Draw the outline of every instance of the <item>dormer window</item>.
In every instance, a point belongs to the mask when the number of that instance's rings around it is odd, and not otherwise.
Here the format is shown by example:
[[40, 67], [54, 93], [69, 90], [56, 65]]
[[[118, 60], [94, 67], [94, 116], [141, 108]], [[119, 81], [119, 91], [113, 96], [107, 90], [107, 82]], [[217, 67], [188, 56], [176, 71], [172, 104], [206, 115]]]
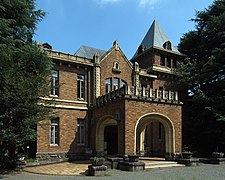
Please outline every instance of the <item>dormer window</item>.
[[163, 48], [168, 50], [172, 50], [172, 45], [170, 41], [166, 41], [163, 45]]

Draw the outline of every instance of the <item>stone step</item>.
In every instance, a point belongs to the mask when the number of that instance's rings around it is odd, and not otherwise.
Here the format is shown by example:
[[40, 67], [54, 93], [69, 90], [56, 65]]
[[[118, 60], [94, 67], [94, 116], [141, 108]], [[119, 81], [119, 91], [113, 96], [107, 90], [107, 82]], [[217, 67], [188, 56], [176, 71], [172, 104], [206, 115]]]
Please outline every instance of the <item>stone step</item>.
[[146, 162], [145, 160], [144, 164], [145, 162], [145, 168], [148, 169], [157, 168], [172, 167], [182, 167], [186, 165], [183, 165], [176, 163], [178, 162], [168, 161], [158, 161]]
[[153, 165], [145, 164], [145, 169], [148, 169], [161, 168], [176, 167], [185, 167], [185, 165], [179, 164], [167, 164]]

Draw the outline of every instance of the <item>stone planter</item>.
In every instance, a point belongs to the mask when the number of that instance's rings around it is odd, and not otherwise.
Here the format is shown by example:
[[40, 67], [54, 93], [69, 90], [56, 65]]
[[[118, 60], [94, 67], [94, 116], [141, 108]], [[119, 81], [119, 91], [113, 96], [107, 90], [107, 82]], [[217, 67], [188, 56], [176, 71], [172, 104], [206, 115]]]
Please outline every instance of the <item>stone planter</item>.
[[139, 161], [139, 157], [141, 156], [137, 155], [128, 155], [129, 161], [130, 162], [138, 162]]
[[88, 175], [91, 176], [105, 176], [106, 174], [107, 166], [101, 165], [102, 166], [97, 166], [89, 165], [88, 168]]
[[19, 171], [25, 168], [26, 166], [26, 162], [23, 160], [18, 160], [16, 163], [16, 169], [15, 170]]
[[219, 152], [213, 152], [212, 155], [213, 158], [223, 158], [224, 154], [225, 153]]
[[185, 159], [191, 159], [193, 154], [192, 152], [186, 151], [184, 152], [182, 152], [182, 157]]

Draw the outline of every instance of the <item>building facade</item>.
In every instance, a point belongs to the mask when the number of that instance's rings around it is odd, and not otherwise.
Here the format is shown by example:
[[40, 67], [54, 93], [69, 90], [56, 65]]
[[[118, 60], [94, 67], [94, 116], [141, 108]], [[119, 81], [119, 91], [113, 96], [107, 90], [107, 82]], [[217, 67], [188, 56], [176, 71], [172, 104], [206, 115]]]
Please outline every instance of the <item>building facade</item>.
[[53, 115], [48, 119], [39, 122], [37, 126], [37, 151], [36, 156], [39, 158], [62, 157], [68, 156], [76, 158], [84, 156], [89, 151], [102, 153], [110, 155], [139, 153], [148, 156], [162, 156], [168, 158], [173, 158], [175, 154], [181, 152], [182, 140], [182, 102], [180, 102], [178, 92], [174, 88], [173, 83], [177, 78], [175, 73], [176, 63], [184, 58], [184, 55], [179, 52], [172, 44], [169, 39], [156, 21], [154, 21], [132, 59], [128, 60], [116, 40], [108, 51], [106, 51], [85, 46], [81, 46], [74, 55], [52, 50], [51, 46], [42, 43], [42, 47], [54, 63], [54, 67], [51, 72], [50, 79], [50, 93], [49, 97], [42, 97], [41, 102], [53, 109]]

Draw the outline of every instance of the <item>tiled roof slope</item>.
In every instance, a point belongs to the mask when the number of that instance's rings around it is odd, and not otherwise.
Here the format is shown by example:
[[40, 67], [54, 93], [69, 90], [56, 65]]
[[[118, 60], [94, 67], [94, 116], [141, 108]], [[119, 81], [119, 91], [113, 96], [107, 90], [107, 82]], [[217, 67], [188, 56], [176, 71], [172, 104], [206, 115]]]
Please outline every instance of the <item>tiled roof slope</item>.
[[[172, 43], [161, 27], [160, 26], [156, 20], [154, 20], [150, 28], [144, 38], [142, 42], [140, 43], [145, 47], [145, 51], [146, 50], [153, 47], [159, 48], [163, 48], [163, 44], [168, 41], [170, 41]], [[180, 54], [180, 53], [174, 45], [172, 44], [172, 52], [174, 52]], [[137, 54], [137, 50], [135, 54], [134, 56], [138, 55]]]
[[90, 47], [86, 46], [81, 46], [74, 55], [82, 57], [86, 57], [87, 58], [92, 59], [95, 54], [98, 55], [99, 55], [100, 59], [106, 52], [106, 51]]

